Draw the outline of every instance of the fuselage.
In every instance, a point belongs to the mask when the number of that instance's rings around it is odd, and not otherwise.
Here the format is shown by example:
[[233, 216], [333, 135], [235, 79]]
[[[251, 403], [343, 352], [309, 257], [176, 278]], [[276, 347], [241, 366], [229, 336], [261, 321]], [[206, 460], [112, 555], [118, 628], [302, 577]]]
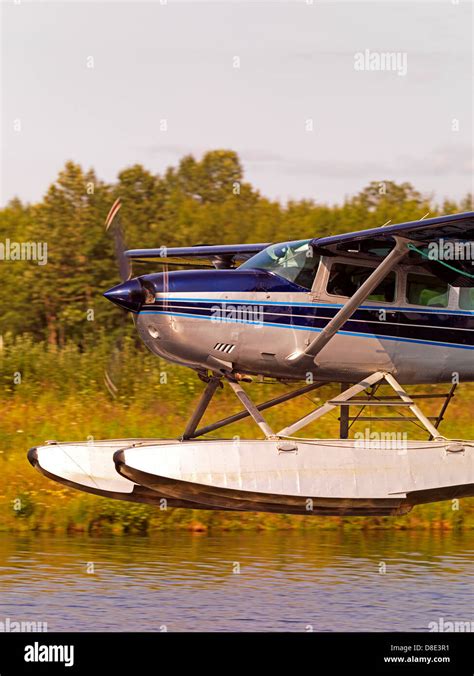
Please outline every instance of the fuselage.
[[[353, 282], [365, 264], [370, 272], [372, 263], [356, 258], [352, 261], [321, 257], [314, 261], [313, 275], [278, 274], [279, 270], [252, 268], [252, 259], [236, 270], [194, 270], [146, 275], [119, 286], [111, 299], [135, 312], [137, 329], [146, 346], [155, 354], [167, 360], [198, 370], [228, 371], [290, 380], [354, 382], [375, 371], [391, 372], [401, 383], [432, 383], [474, 380], [474, 311], [467, 308], [465, 292], [460, 303], [460, 290], [446, 285], [446, 292], [424, 271], [405, 265], [399, 265], [390, 281], [359, 308], [317, 356], [311, 366], [293, 365], [287, 356], [305, 348], [347, 301], [346, 292], [337, 277], [345, 265], [351, 272]], [[128, 284], [134, 299], [126, 305], [127, 294], [123, 287]], [[140, 286], [147, 292], [140, 297]]]

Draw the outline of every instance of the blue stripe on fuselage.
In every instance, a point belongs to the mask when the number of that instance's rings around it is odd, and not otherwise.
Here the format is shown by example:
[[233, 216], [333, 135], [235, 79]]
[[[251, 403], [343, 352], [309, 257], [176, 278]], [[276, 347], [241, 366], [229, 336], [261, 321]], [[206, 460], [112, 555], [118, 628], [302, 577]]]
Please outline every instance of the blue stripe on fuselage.
[[[422, 308], [415, 310], [373, 305], [375, 306], [361, 306], [347, 322], [348, 328], [358, 333], [373, 333], [373, 323], [377, 324], [377, 334], [388, 336], [395, 334], [398, 338], [415, 339], [432, 342], [433, 334], [438, 332], [438, 342], [469, 344], [474, 343], [474, 317], [470, 314], [457, 314]], [[157, 298], [156, 309], [205, 316], [211, 313], [222, 318], [227, 313], [231, 314], [235, 308], [240, 312], [240, 320], [250, 319], [259, 306], [263, 309], [258, 323], [272, 323], [311, 328], [323, 328], [342, 305], [319, 303], [303, 303], [287, 301], [252, 301], [248, 302], [244, 299], [178, 298]]]
[[[436, 346], [470, 350], [474, 349], [474, 345], [466, 345], [436, 341], [413, 339], [388, 335], [381, 335], [373, 333], [356, 332], [341, 330], [337, 334], [356, 337], [373, 338], [377, 339]], [[217, 323], [214, 317], [189, 313], [149, 310], [145, 310], [139, 314], [152, 314], [191, 318], [202, 319], [209, 321], [213, 321]], [[265, 320], [264, 325], [279, 328], [320, 332], [322, 328], [289, 324], [266, 322]], [[262, 322], [247, 321], [239, 319], [226, 318], [220, 321], [224, 323], [236, 323], [262, 326]]]

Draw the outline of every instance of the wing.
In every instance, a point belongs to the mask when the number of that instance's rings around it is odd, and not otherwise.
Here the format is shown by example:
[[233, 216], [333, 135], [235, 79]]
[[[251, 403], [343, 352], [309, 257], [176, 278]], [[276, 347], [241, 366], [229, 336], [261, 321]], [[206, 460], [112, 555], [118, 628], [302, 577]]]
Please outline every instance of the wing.
[[242, 262], [270, 245], [266, 243], [258, 243], [256, 244], [216, 245], [200, 245], [188, 247], [162, 247], [155, 249], [140, 249], [130, 250], [125, 252], [126, 257], [138, 261], [152, 261], [163, 264], [184, 266], [201, 267], [232, 268], [236, 262]]
[[394, 237], [398, 236], [411, 240], [410, 248], [411, 252], [408, 262], [426, 267], [434, 274], [454, 286], [474, 286], [474, 212], [466, 212], [458, 214], [414, 221], [314, 239], [310, 242], [315, 249], [327, 254], [338, 255], [361, 253], [369, 254], [379, 257], [385, 257], [394, 245]]

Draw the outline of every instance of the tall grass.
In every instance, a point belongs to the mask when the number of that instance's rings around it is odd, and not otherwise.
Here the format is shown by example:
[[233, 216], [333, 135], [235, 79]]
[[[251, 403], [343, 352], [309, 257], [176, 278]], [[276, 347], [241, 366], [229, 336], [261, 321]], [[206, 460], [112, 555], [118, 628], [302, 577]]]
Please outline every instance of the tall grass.
[[[32, 469], [26, 458], [27, 449], [48, 439], [57, 441], [128, 437], [177, 437], [182, 431], [188, 415], [204, 386], [191, 371], [165, 363], [149, 354], [130, 337], [123, 341], [118, 352], [110, 339], [103, 336], [93, 345], [78, 346], [70, 344], [59, 350], [25, 336], [14, 339], [7, 335], [0, 350], [0, 530], [68, 532], [80, 531], [135, 532], [143, 533], [163, 529], [365, 529], [372, 528], [465, 529], [474, 527], [474, 499], [464, 499], [457, 503], [445, 502], [415, 508], [408, 516], [394, 518], [358, 517], [351, 518], [232, 513], [171, 509], [164, 511], [154, 507], [105, 499], [72, 490], [48, 480]], [[461, 386], [441, 431], [448, 436], [474, 438], [473, 404], [474, 387], [467, 384]], [[293, 401], [267, 412], [269, 420], [276, 428], [309, 411], [314, 404], [336, 392], [328, 386], [311, 394], [307, 399]], [[240, 409], [235, 397], [226, 390], [220, 390], [204, 422], [223, 417]], [[321, 437], [332, 437], [338, 434], [337, 413], [320, 420], [309, 432]], [[269, 398], [286, 389], [281, 385], [256, 383], [249, 387], [256, 401]], [[224, 436], [254, 437], [256, 428], [252, 422], [243, 421], [225, 429]], [[421, 431], [412, 427], [411, 438], [426, 438]], [[440, 403], [430, 402], [427, 407], [434, 410]], [[109, 388], [104, 381], [105, 371], [109, 374]], [[407, 429], [393, 426], [394, 430]]]

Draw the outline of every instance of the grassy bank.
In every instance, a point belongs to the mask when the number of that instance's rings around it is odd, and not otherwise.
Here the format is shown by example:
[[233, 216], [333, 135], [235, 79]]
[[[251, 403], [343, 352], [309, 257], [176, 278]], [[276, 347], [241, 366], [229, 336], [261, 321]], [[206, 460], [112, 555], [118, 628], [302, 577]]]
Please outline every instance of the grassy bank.
[[[183, 427], [187, 415], [203, 386], [191, 372], [166, 365], [126, 342], [121, 357], [122, 366], [113, 377], [118, 389], [115, 398], [108, 393], [103, 383], [104, 369], [110, 366], [110, 351], [107, 345], [84, 351], [72, 347], [59, 351], [27, 342], [6, 344], [0, 352], [0, 367], [2, 375], [0, 438], [0, 531], [147, 533], [162, 530], [185, 529], [199, 531], [250, 529], [425, 529], [446, 530], [474, 528], [474, 499], [462, 499], [458, 505], [448, 502], [418, 507], [407, 516], [396, 518], [377, 518], [301, 517], [285, 515], [229, 513], [171, 509], [164, 511], [149, 506], [109, 500], [68, 489], [44, 478], [29, 465], [26, 458], [27, 449], [48, 439], [73, 440], [126, 437], [176, 437]], [[474, 423], [472, 419], [474, 388], [470, 385], [461, 385], [441, 431], [448, 436], [474, 438]], [[310, 410], [313, 403], [308, 399], [304, 403], [289, 402], [279, 410], [268, 411], [268, 420], [281, 427], [283, 423]], [[232, 394], [220, 391], [207, 421], [240, 410]], [[337, 418], [335, 414], [324, 419], [311, 431], [321, 437], [337, 435]], [[263, 400], [283, 391], [283, 386], [256, 384], [251, 386], [254, 399]], [[225, 436], [237, 434], [249, 438], [255, 435], [253, 423], [241, 422], [229, 428]], [[335, 390], [325, 388], [311, 396], [313, 402], [330, 396]], [[413, 426], [409, 438], [427, 438]], [[410, 428], [392, 425], [394, 430], [402, 431]]]

